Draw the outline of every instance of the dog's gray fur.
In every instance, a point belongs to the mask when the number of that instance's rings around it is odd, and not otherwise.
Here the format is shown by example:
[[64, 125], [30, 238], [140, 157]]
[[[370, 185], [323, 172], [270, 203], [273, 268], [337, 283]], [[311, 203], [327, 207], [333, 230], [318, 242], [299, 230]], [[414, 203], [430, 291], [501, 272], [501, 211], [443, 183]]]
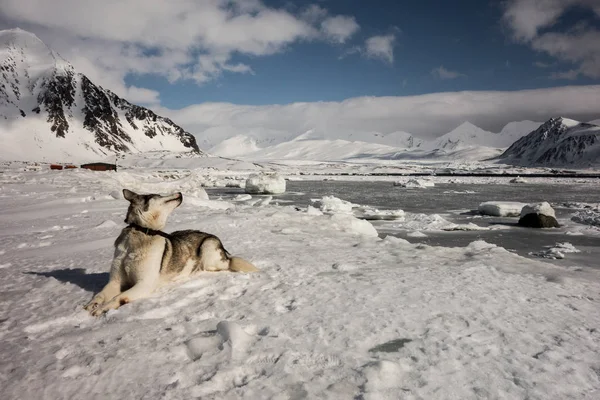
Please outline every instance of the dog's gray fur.
[[160, 286], [177, 278], [186, 277], [198, 271], [218, 271], [227, 270], [239, 272], [248, 272], [259, 271], [252, 264], [238, 257], [231, 257], [222, 244], [219, 238], [211, 234], [193, 230], [178, 231], [168, 234], [161, 231], [165, 225], [169, 214], [182, 203], [183, 197], [181, 193], [162, 196], [157, 194], [141, 195], [124, 188], [123, 195], [130, 202], [125, 221], [129, 225], [124, 228], [115, 242], [115, 251], [108, 284], [84, 307], [93, 315], [100, 315], [111, 309], [117, 309], [122, 305], [147, 296]]

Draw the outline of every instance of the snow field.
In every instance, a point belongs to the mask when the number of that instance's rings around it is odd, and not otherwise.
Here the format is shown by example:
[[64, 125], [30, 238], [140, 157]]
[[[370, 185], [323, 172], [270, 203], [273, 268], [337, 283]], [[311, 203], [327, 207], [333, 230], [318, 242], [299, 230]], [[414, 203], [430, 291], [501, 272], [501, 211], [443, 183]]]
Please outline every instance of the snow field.
[[[148, 298], [126, 305], [102, 318], [92, 318], [81, 308], [107, 280], [113, 242], [123, 225], [127, 202], [109, 195], [122, 184], [138, 182], [167, 193], [173, 188], [168, 180], [162, 184], [152, 175], [117, 173], [51, 175], [35, 172], [3, 176], [0, 200], [0, 251], [4, 268], [0, 268], [0, 352], [0, 382], [5, 398], [165, 398], [169, 399], [346, 398], [384, 399], [411, 398], [443, 399], [508, 398], [596, 398], [600, 389], [598, 346], [600, 335], [599, 281], [593, 270], [585, 274], [518, 256], [481, 240], [462, 248], [440, 248], [412, 244], [394, 237], [379, 239], [369, 223], [344, 214], [327, 215], [314, 208], [305, 211], [268, 204], [261, 208], [234, 201], [226, 210], [184, 202], [172, 215], [166, 230], [199, 229], [219, 235], [228, 251], [252, 261], [262, 272], [252, 274], [208, 273], [167, 286]], [[221, 202], [208, 199], [208, 206]]]

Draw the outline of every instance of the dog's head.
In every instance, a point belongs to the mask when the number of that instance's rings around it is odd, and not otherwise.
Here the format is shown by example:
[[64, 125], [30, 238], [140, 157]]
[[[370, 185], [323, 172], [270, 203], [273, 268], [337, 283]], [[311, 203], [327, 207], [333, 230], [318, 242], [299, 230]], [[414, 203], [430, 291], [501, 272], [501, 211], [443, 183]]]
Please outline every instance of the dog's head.
[[169, 195], [163, 196], [157, 194], [139, 195], [127, 189], [123, 189], [124, 198], [130, 202], [126, 217], [125, 222], [131, 224], [136, 224], [142, 227], [157, 230], [164, 228], [169, 214], [182, 203], [183, 197], [180, 192]]

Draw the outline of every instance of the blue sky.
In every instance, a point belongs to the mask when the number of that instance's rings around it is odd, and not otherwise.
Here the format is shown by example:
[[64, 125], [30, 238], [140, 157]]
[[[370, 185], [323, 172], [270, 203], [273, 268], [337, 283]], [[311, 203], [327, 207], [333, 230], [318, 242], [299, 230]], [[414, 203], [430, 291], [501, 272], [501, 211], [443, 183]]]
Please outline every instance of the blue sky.
[[[188, 81], [169, 83], [166, 78], [147, 75], [128, 75], [126, 83], [159, 91], [162, 104], [170, 108], [180, 108], [190, 104], [210, 101], [257, 105], [320, 101], [336, 101], [359, 96], [401, 96], [440, 92], [470, 90], [513, 90], [543, 88], [571, 84], [586, 85], [600, 82], [600, 80], [580, 75], [575, 79], [550, 79], [551, 74], [572, 68], [572, 64], [535, 50], [526, 44], [511, 40], [509, 29], [503, 19], [504, 10], [498, 1], [464, 0], [459, 2], [427, 0], [405, 2], [376, 0], [368, 1], [329, 0], [318, 3], [333, 14], [354, 16], [361, 29], [342, 45], [319, 41], [301, 41], [290, 44], [275, 54], [262, 57], [235, 54], [233, 60], [252, 66], [253, 74], [224, 73], [216, 79], [198, 86]], [[395, 35], [393, 63], [362, 57], [358, 53], [348, 54], [370, 36], [388, 34]], [[598, 28], [599, 18], [589, 9], [574, 7], [564, 13], [557, 25], [565, 30], [583, 21]], [[312, 2], [304, 2], [270, 1], [267, 5], [299, 13]], [[442, 66], [461, 75], [451, 79], [434, 76], [431, 71]]]

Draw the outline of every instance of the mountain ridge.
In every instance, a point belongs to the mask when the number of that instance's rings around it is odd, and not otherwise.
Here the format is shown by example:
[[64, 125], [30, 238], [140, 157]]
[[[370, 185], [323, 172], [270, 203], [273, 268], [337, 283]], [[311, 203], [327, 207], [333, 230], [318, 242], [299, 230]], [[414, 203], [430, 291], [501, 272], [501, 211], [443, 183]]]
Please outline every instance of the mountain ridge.
[[588, 166], [600, 164], [600, 126], [561, 117], [549, 119], [536, 130], [518, 140], [498, 157], [504, 163], [526, 166]]
[[23, 160], [86, 159], [96, 159], [113, 154], [130, 153], [159, 150], [184, 151], [194, 151], [201, 154], [194, 136], [167, 118], [157, 115], [151, 110], [133, 104], [121, 98], [111, 91], [96, 85], [33, 34], [17, 28], [0, 32], [0, 131], [5, 147], [0, 156], [6, 159], [18, 158]]

